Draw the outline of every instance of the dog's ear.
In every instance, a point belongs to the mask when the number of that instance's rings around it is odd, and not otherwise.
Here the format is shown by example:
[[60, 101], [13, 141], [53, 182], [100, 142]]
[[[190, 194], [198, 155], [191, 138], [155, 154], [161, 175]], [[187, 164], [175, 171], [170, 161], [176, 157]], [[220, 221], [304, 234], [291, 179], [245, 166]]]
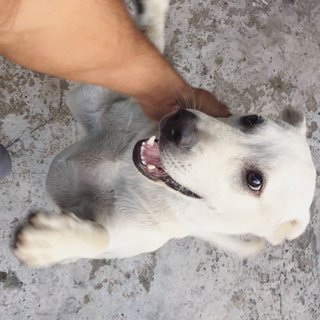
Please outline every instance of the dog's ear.
[[272, 233], [272, 234], [267, 237], [267, 239], [271, 244], [276, 245], [284, 241], [285, 240], [292, 240], [301, 235], [304, 231], [309, 221], [309, 219], [306, 220], [308, 221], [300, 221], [295, 219], [285, 222], [281, 223]]
[[305, 135], [307, 130], [306, 124], [306, 120], [304, 114], [297, 110], [292, 108], [286, 107], [282, 112], [282, 120], [288, 123], [298, 129]]

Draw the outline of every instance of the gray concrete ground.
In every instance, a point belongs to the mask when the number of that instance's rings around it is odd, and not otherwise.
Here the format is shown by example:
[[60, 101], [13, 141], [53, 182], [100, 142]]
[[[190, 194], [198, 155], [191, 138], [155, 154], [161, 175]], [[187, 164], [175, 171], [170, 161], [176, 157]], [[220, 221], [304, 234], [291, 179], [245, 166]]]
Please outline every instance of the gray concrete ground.
[[[22, 221], [31, 207], [44, 207], [48, 206], [44, 186], [45, 175], [51, 160], [62, 149], [78, 139], [79, 133], [74, 120], [67, 110], [64, 99], [69, 87], [68, 82], [29, 72], [2, 59], [0, 69], [0, 142], [9, 146], [13, 161], [13, 172], [0, 186], [0, 251], [0, 319], [22, 320], [27, 319], [106, 319], [118, 320], [163, 319], [262, 320], [320, 320], [320, 223], [318, 214], [319, 202], [319, 183], [312, 211], [312, 222], [305, 234], [295, 241], [275, 247], [267, 247], [259, 256], [248, 259], [239, 259], [214, 248], [203, 242], [191, 238], [180, 241], [172, 241], [156, 252], [129, 259], [106, 261], [82, 261], [69, 265], [58, 266], [42, 270], [30, 270], [20, 266], [10, 251], [10, 245], [15, 227]], [[168, 19], [166, 55], [191, 83], [213, 90], [236, 112], [253, 112], [276, 113], [288, 104], [306, 112], [309, 128], [308, 137], [318, 170], [320, 163], [319, 123], [320, 84], [320, 0], [172, 0]]]

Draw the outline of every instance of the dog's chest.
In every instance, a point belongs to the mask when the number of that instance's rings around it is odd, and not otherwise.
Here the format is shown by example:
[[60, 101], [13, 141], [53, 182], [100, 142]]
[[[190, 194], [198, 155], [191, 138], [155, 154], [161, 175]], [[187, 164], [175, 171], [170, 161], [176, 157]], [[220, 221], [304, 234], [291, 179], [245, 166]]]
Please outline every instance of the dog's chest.
[[173, 213], [166, 200], [162, 198], [160, 194], [153, 193], [144, 189], [143, 182], [140, 186], [137, 182], [141, 182], [139, 178], [134, 182], [131, 180], [121, 184], [121, 188], [115, 190], [115, 200], [111, 216], [106, 217], [104, 223], [110, 235], [110, 245], [106, 254], [107, 258], [133, 256], [142, 253], [155, 251], [170, 239], [186, 237], [187, 233], [177, 222]]

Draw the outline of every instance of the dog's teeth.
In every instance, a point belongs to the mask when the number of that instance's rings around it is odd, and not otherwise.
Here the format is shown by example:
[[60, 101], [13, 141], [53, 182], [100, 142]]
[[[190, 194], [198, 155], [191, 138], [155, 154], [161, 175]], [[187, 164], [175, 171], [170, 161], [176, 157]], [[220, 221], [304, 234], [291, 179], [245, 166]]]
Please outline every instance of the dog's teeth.
[[146, 165], [146, 164], [145, 160], [142, 160], [142, 164], [145, 165]]
[[156, 138], [157, 137], [153, 136], [149, 138], [147, 142], [147, 143], [149, 146], [153, 146], [154, 143]]
[[142, 145], [140, 151], [141, 159], [144, 155], [145, 147], [146, 146]]
[[156, 167], [154, 165], [150, 164], [148, 164], [147, 167], [149, 170], [154, 170]]

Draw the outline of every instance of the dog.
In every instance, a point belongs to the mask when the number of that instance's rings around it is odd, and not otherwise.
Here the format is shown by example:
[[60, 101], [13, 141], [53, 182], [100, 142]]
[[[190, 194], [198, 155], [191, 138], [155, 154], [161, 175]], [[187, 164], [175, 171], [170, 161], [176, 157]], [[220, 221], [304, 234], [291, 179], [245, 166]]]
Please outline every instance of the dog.
[[[124, 258], [156, 250], [169, 240], [193, 236], [242, 255], [249, 255], [258, 252], [266, 240], [274, 245], [298, 237], [305, 229], [310, 219], [310, 206], [314, 195], [316, 172], [306, 138], [306, 124], [304, 116], [295, 110], [287, 108], [278, 118], [272, 119], [256, 115], [232, 115], [226, 118], [214, 118], [194, 109], [181, 109], [166, 116], [158, 123], [145, 117], [135, 100], [93, 85], [81, 85], [69, 94], [67, 102], [70, 109], [86, 131], [86, 136], [60, 153], [53, 161], [48, 172], [46, 186], [50, 196], [59, 208], [59, 214], [50, 214], [43, 210], [34, 213], [16, 236], [14, 253], [21, 262], [31, 267], [41, 267], [74, 261], [81, 258]], [[162, 52], [164, 45], [164, 26], [168, 0], [139, 0], [138, 24]], [[246, 235], [254, 236], [251, 240], [241, 239]]]

